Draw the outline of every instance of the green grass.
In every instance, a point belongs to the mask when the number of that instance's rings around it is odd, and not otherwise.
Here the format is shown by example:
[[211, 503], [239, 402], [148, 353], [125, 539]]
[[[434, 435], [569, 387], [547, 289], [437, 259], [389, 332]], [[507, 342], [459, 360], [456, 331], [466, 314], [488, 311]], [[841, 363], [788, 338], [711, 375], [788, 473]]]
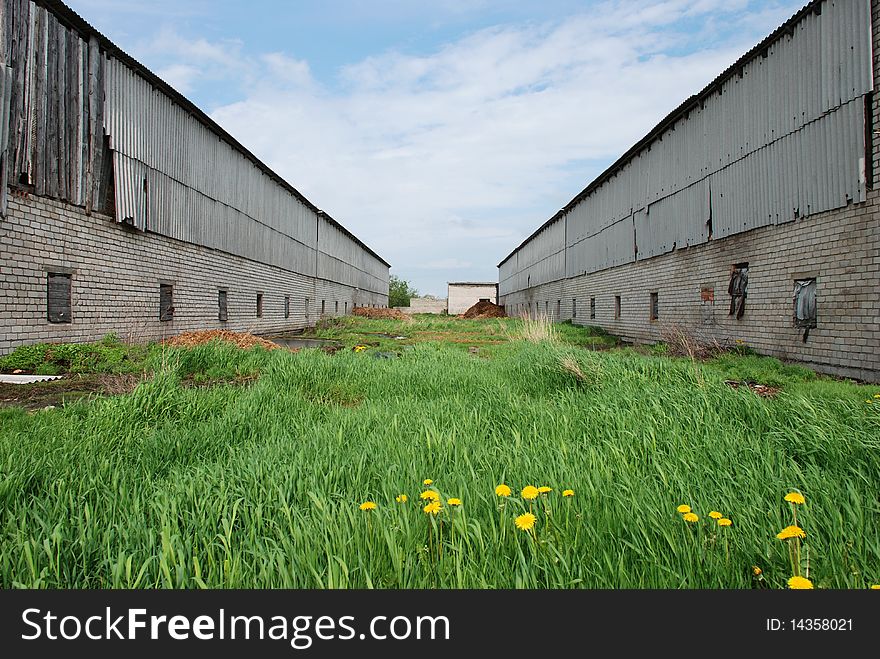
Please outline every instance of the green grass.
[[[121, 588], [182, 587], [573, 588], [749, 588], [757, 585], [750, 567], [761, 566], [766, 587], [781, 588], [791, 575], [786, 548], [774, 535], [791, 520], [783, 495], [795, 488], [807, 496], [797, 518], [807, 533], [810, 577], [819, 588], [862, 588], [880, 581], [880, 521], [876, 485], [880, 480], [880, 404], [866, 403], [878, 389], [830, 380], [752, 357], [722, 358], [702, 364], [626, 350], [584, 350], [601, 333], [567, 325], [558, 326], [558, 343], [517, 341], [516, 322], [420, 318], [411, 323], [351, 319], [317, 332], [354, 346], [370, 331], [408, 336], [407, 340], [377, 339], [367, 352], [244, 351], [216, 344], [189, 350], [147, 349], [139, 365], [156, 374], [132, 393], [33, 413], [0, 408], [0, 587]], [[527, 484], [552, 486], [554, 492], [533, 506], [538, 518], [535, 537], [514, 528], [513, 518], [530, 508], [517, 494]], [[418, 497], [426, 477], [443, 496], [464, 500], [453, 519], [447, 506], [437, 519], [422, 513]], [[773, 374], [782, 392], [770, 400], [724, 384], [725, 379]], [[706, 513], [719, 509], [734, 521], [722, 536]], [[683, 502], [693, 507], [701, 522], [688, 527], [674, 509]], [[501, 509], [493, 488], [504, 481], [515, 491]], [[197, 389], [183, 384], [197, 376], [218, 385]], [[260, 375], [243, 387], [223, 381]], [[374, 359], [374, 352], [396, 351], [397, 359]], [[363, 513], [358, 504], [375, 500], [378, 510]], [[559, 496], [566, 487], [576, 491], [572, 499]]]

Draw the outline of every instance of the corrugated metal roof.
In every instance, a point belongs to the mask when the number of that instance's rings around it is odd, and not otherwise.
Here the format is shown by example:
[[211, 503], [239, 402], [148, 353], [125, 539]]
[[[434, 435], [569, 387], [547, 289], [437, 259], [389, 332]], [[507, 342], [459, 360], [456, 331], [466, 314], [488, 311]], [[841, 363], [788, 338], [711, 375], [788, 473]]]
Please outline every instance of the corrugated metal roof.
[[822, 4], [828, 0], [812, 0], [766, 38], [756, 45], [720, 74], [701, 91], [687, 99], [663, 119], [641, 140], [632, 147], [587, 186], [557, 213], [538, 228], [498, 264], [499, 268], [515, 254], [552, 223], [568, 212], [582, 200], [596, 190], [617, 173], [647, 147], [657, 140], [680, 119], [696, 109], [726, 82], [741, 72], [744, 65], [764, 55], [775, 42], [787, 35], [791, 35], [799, 22], [813, 12], [820, 13]]
[[243, 155], [280, 186], [287, 190], [309, 208], [323, 217], [338, 228], [366, 251], [387, 266], [392, 266], [339, 222], [321, 210], [226, 131], [197, 106], [146, 67], [118, 47], [109, 39], [68, 6], [58, 0], [32, 0], [53, 13], [59, 21], [80, 34], [87, 41], [91, 38], [97, 39], [102, 49], [113, 56], [165, 94], [232, 147]]

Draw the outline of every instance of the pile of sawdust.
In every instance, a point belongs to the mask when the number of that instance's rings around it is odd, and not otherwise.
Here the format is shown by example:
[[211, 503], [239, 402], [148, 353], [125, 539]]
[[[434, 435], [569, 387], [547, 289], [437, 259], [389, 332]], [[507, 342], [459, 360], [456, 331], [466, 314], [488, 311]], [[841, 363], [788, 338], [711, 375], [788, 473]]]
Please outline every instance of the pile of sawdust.
[[357, 307], [353, 307], [352, 315], [373, 319], [384, 319], [405, 320], [409, 320], [408, 316], [399, 310], [387, 308]]
[[269, 350], [274, 350], [281, 347], [270, 341], [248, 333], [243, 333], [224, 330], [206, 330], [204, 331], [194, 331], [186, 332], [165, 341], [166, 345], [177, 347], [193, 347], [206, 344], [215, 340], [231, 343], [243, 349], [248, 349], [259, 346]]
[[503, 307], [495, 304], [487, 300], [481, 300], [468, 309], [461, 317], [468, 319], [502, 318], [507, 316]]

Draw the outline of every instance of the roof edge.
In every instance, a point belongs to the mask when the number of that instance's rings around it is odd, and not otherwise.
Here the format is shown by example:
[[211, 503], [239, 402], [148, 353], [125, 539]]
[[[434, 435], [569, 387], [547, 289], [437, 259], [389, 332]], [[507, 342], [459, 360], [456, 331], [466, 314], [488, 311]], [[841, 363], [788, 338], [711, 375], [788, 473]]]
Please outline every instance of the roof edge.
[[103, 50], [115, 57], [168, 96], [176, 103], [189, 112], [200, 122], [248, 159], [260, 170], [314, 212], [324, 217], [370, 254], [390, 268], [392, 266], [349, 230], [315, 205], [294, 187], [262, 161], [195, 104], [146, 67], [124, 51], [72, 9], [59, 0], [32, 0], [36, 5], [43, 6], [69, 28], [74, 30], [87, 39], [95, 37]]
[[826, 0], [812, 0], [784, 23], [738, 59], [700, 91], [688, 98], [659, 122], [649, 133], [628, 150], [552, 217], [544, 223], [524, 240], [503, 259], [496, 267], [500, 267], [529, 242], [613, 176], [647, 146], [652, 143], [679, 119], [687, 114], [716, 91], [745, 65], [755, 59], [764, 51], [786, 34], [806, 16], [814, 12]]

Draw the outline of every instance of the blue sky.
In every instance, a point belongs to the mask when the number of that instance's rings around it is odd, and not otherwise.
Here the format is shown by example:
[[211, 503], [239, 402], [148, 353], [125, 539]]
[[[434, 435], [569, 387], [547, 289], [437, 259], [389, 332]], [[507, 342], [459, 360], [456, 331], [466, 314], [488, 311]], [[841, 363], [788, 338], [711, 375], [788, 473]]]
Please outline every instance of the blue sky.
[[693, 94], [801, 7], [802, 0], [628, 0], [515, 2], [511, 0], [340, 0], [279, 2], [216, 0], [68, 0], [69, 5], [117, 44], [185, 94], [312, 201], [342, 222], [394, 266], [392, 272], [411, 281], [422, 292], [445, 296], [446, 281], [497, 280], [497, 263], [689, 95]]

